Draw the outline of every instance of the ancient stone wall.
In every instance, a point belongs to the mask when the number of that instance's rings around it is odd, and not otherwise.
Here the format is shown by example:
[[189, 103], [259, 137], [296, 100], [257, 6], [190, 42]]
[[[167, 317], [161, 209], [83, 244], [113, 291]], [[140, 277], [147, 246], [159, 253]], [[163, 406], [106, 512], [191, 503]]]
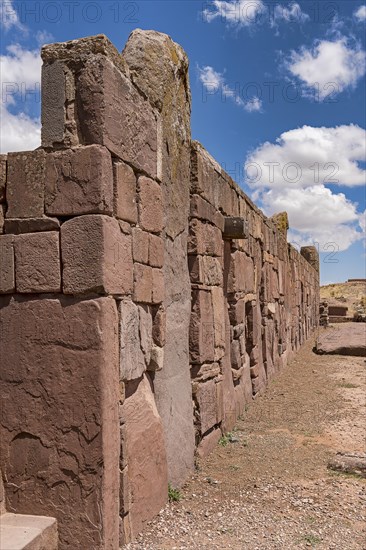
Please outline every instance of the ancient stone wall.
[[[166, 502], [168, 483], [179, 487], [193, 470], [195, 455], [207, 456], [222, 433], [231, 429], [240, 414], [318, 325], [319, 266], [316, 251], [309, 246], [300, 254], [286, 242], [287, 219], [284, 214], [268, 220], [190, 134], [190, 96], [187, 56], [166, 34], [138, 30], [132, 33], [121, 55], [103, 35], [42, 48], [42, 146], [36, 151], [9, 154], [0, 158], [0, 310], [1, 409], [0, 458], [8, 511], [56, 516], [59, 522], [60, 548], [115, 548], [134, 537]], [[225, 233], [225, 224], [234, 216], [245, 221], [246, 234], [237, 239]]]

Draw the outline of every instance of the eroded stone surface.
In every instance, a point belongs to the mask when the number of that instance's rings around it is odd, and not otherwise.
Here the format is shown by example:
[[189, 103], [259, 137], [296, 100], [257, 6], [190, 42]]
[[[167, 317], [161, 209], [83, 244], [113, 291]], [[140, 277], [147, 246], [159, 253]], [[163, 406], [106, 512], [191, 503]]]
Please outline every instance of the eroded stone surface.
[[7, 179], [6, 192], [8, 207], [6, 215], [7, 218], [17, 218], [40, 217], [44, 216], [44, 197], [45, 175], [45, 160], [46, 156], [43, 150], [36, 150], [36, 151], [16, 153], [9, 153], [7, 160]]
[[[60, 547], [118, 548], [118, 460], [119, 456], [118, 403], [118, 318], [114, 300], [108, 297], [82, 301], [69, 297], [39, 299], [0, 297], [0, 335], [2, 355], [1, 381], [1, 434], [0, 441], [3, 473], [7, 480], [6, 490], [10, 511], [48, 515], [52, 509], [60, 526]], [[90, 530], [90, 521], [96, 528]]]

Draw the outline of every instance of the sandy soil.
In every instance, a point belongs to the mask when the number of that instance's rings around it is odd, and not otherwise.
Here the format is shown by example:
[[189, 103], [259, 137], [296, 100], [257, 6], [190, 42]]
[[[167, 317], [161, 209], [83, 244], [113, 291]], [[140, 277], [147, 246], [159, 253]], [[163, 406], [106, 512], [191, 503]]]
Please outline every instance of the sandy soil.
[[127, 550], [145, 549], [241, 549], [260, 550], [309, 548], [343, 550], [366, 550], [366, 479], [333, 472], [327, 469], [328, 460], [338, 451], [365, 451], [366, 410], [365, 406], [366, 364], [365, 359], [336, 356], [317, 356], [311, 351], [315, 338], [311, 338], [292, 363], [272, 381], [265, 395], [257, 399], [239, 421], [227, 446], [218, 445], [212, 455], [197, 465], [197, 470], [181, 491], [181, 501], [168, 504], [135, 543], [124, 546]]

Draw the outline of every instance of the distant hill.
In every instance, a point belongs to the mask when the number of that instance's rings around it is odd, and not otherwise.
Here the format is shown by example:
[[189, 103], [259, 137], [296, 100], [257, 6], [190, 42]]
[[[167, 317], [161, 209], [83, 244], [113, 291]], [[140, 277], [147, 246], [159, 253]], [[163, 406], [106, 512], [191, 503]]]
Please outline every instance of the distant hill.
[[343, 283], [336, 283], [323, 286], [320, 287], [320, 296], [321, 300], [327, 300], [330, 305], [346, 305], [348, 308], [348, 316], [352, 316], [358, 307], [366, 307], [366, 280], [351, 280]]

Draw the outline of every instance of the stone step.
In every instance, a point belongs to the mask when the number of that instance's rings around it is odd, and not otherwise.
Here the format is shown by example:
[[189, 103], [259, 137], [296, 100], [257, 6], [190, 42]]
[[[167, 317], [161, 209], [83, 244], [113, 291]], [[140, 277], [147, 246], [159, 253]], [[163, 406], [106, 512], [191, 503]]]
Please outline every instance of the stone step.
[[1, 514], [0, 521], [0, 550], [57, 550], [58, 546], [58, 542], [57, 523], [55, 518], [40, 516], [25, 515], [9, 513]]

